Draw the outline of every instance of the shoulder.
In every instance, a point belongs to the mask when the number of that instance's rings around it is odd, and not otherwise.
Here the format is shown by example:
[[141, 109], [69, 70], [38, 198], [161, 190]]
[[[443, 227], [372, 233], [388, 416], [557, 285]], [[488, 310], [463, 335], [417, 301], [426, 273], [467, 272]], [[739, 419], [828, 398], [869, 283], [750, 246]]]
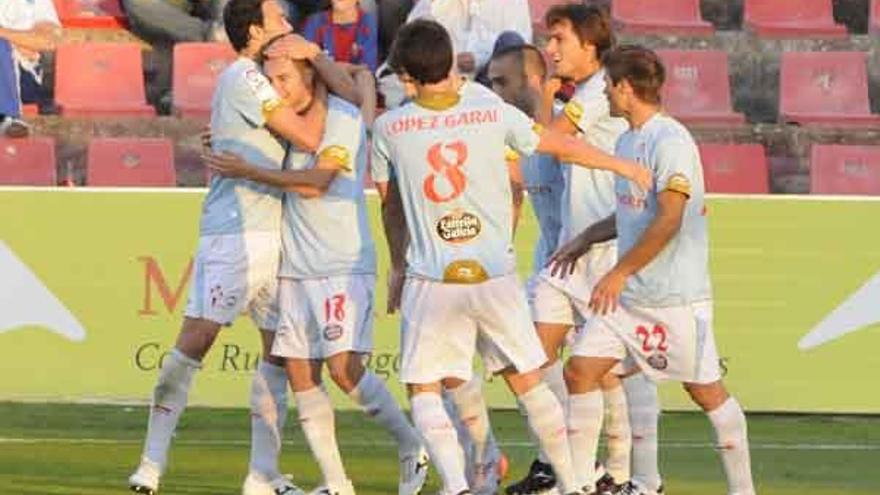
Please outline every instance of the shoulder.
[[328, 111], [351, 118], [356, 118], [360, 117], [360, 109], [348, 101], [331, 93], [328, 97], [327, 103]]
[[675, 119], [665, 114], [658, 117], [657, 121], [653, 123], [651, 131], [651, 139], [655, 144], [659, 148], [687, 147], [696, 146], [694, 139], [686, 127]]

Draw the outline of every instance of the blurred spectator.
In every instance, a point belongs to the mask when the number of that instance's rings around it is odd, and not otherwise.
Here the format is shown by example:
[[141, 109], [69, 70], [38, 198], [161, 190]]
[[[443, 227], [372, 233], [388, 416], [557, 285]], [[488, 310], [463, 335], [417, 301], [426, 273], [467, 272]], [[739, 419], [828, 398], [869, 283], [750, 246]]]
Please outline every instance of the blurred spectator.
[[308, 18], [303, 28], [303, 36], [316, 43], [332, 58], [336, 61], [359, 65], [366, 65], [372, 72], [376, 70], [378, 62], [378, 38], [376, 16], [371, 13], [365, 13], [360, 7], [357, 0], [332, 0], [332, 9], [314, 14]]
[[46, 92], [42, 86], [42, 75], [40, 67], [40, 52], [53, 50], [61, 38], [61, 28], [52, 0], [1, 0], [0, 5], [0, 135], [12, 137], [23, 137], [28, 135], [30, 130], [27, 124], [20, 119], [22, 103], [43, 103], [46, 98]]
[[[497, 54], [504, 50], [525, 45], [527, 44], [521, 35], [514, 31], [505, 31], [498, 36], [493, 46], [492, 53], [493, 58]], [[487, 72], [488, 72], [488, 63], [481, 68], [476, 77], [475, 80], [487, 87], [491, 87]]]
[[487, 64], [490, 59], [495, 42], [501, 33], [508, 31], [517, 32], [525, 41], [532, 43], [532, 32], [528, 0], [418, 0], [409, 15], [407, 21], [419, 18], [432, 18], [444, 26], [449, 31], [457, 57], [457, 69], [464, 75], [473, 77]]
[[153, 77], [151, 83], [147, 86], [151, 89], [148, 100], [165, 114], [170, 109], [171, 101], [170, 92], [172, 72], [173, 45], [179, 42], [225, 41], [226, 37], [222, 25], [222, 10], [226, 0], [122, 0], [132, 31], [138, 36], [151, 44], [153, 49], [150, 67]]

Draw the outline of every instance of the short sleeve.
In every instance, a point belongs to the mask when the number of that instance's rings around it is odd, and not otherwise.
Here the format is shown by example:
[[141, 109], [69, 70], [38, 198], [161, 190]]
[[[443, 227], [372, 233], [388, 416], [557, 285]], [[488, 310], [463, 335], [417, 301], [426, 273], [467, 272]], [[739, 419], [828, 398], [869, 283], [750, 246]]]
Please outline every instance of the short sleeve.
[[375, 183], [389, 182], [392, 178], [390, 145], [385, 134], [384, 126], [377, 121], [374, 125], [374, 132], [372, 137], [371, 176]]
[[263, 126], [270, 115], [282, 105], [282, 101], [266, 77], [255, 67], [251, 67], [238, 74], [233, 82], [229, 96], [228, 101], [234, 109], [255, 126]]
[[333, 159], [341, 169], [351, 173], [354, 169], [354, 162], [364, 134], [363, 122], [355, 108], [351, 106], [351, 111], [330, 111], [327, 118], [324, 137], [319, 145], [317, 152], [319, 157]]
[[694, 181], [697, 180], [696, 173], [699, 163], [697, 155], [693, 145], [681, 139], [669, 139], [660, 143], [656, 150], [655, 162], [656, 166], [654, 178], [658, 192], [667, 191], [675, 191], [690, 197]]
[[520, 110], [508, 104], [502, 104], [503, 119], [506, 134], [505, 139], [505, 143], [511, 150], [523, 155], [532, 155], [537, 148], [540, 141], [540, 126]]
[[602, 118], [607, 116], [610, 110], [608, 101], [604, 94], [600, 92], [592, 92], [585, 89], [576, 92], [563, 108], [563, 115], [582, 132], [585, 132], [598, 122]]

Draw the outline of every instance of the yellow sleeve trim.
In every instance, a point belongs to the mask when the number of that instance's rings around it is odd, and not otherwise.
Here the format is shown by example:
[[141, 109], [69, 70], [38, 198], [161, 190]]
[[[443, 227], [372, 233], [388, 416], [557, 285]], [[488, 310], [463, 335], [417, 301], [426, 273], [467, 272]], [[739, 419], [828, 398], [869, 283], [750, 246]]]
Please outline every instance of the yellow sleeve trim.
[[279, 99], [274, 99], [263, 102], [261, 107], [263, 118], [268, 121], [273, 113], [283, 105], [283, 101]]
[[515, 161], [519, 160], [520, 156], [516, 151], [509, 147], [505, 147], [505, 161]]
[[345, 148], [338, 145], [333, 145], [322, 150], [318, 155], [320, 159], [327, 159], [332, 161], [342, 169], [348, 172], [352, 172], [351, 159], [351, 153]]
[[532, 130], [539, 136], [543, 134], [545, 129], [542, 125], [538, 123], [534, 123], [532, 127]]
[[583, 116], [584, 112], [583, 106], [578, 102], [574, 100], [570, 100], [563, 108], [563, 113], [575, 126], [579, 127], [580, 122]]
[[671, 176], [667, 182], [665, 189], [666, 190], [677, 192], [681, 193], [689, 197], [691, 194], [691, 185], [689, 180], [684, 174], [676, 173]]

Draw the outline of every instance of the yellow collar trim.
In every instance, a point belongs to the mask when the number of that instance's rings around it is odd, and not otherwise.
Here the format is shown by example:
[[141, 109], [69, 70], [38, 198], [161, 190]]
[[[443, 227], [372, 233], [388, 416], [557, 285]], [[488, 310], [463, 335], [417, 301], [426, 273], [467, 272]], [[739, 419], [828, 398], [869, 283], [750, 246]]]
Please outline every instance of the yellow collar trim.
[[417, 98], [413, 101], [418, 105], [429, 109], [438, 111], [450, 108], [456, 105], [460, 100], [460, 95], [454, 91], [449, 93], [442, 93], [424, 97]]

